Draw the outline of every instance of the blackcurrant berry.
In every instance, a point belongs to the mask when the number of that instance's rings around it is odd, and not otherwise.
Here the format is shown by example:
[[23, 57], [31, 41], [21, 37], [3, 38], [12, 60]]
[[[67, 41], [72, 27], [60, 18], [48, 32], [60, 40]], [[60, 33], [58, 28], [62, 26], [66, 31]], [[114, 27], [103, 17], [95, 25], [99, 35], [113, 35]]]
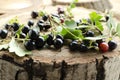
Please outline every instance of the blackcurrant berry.
[[20, 25], [17, 23], [13, 23], [13, 25], [12, 26], [14, 31], [17, 31], [19, 29]]
[[24, 45], [26, 49], [30, 51], [35, 49], [35, 42], [31, 41], [33, 40], [29, 40], [25, 42]]
[[43, 37], [39, 37], [35, 42], [36, 49], [40, 49], [43, 48], [44, 44], [45, 46], [45, 41]]
[[0, 30], [0, 36], [3, 40], [4, 39], [7, 37], [8, 33], [8, 31], [6, 30]]
[[56, 38], [60, 38], [60, 39], [64, 40], [63, 36], [59, 34], [58, 35], [57, 33]]
[[77, 41], [72, 41], [69, 46], [70, 50], [73, 51], [77, 50], [79, 45]]
[[111, 41], [108, 42], [110, 52], [111, 51], [113, 50], [116, 49], [117, 45], [117, 43], [111, 40]]
[[87, 32], [86, 32], [85, 36], [88, 37], [94, 37], [94, 32], [93, 31], [89, 31]]
[[54, 41], [53, 40], [53, 35], [52, 34], [48, 34], [48, 37], [46, 41], [48, 45], [53, 45]]
[[28, 21], [28, 26], [30, 27], [34, 25], [34, 22], [31, 20]]
[[107, 52], [109, 49], [109, 45], [105, 42], [103, 42], [99, 44], [99, 50], [103, 52]]
[[39, 36], [39, 32], [33, 29], [31, 29], [28, 33], [29, 38], [33, 40], [39, 39], [38, 38]]
[[59, 38], [56, 38], [54, 41], [54, 46], [56, 49], [60, 49], [63, 45], [63, 40]]
[[60, 22], [63, 23], [64, 23], [64, 19], [62, 18], [60, 18]]
[[47, 21], [48, 17], [48, 15], [44, 15], [42, 18], [42, 20]]
[[42, 31], [44, 26], [44, 24], [39, 22], [37, 24], [38, 28], [39, 26], [40, 31]]
[[36, 23], [44, 23], [44, 21], [42, 20], [40, 20]]
[[38, 16], [38, 12], [34, 11], [32, 11], [31, 16], [33, 19], [37, 18]]
[[26, 34], [28, 33], [30, 29], [29, 26], [25, 26], [22, 28], [22, 32]]
[[51, 29], [51, 25], [49, 24], [44, 24], [43, 26], [45, 30], [45, 31], [49, 29], [50, 27]]
[[88, 47], [82, 43], [79, 45], [79, 50], [80, 52], [84, 52], [88, 51]]
[[20, 38], [26, 38], [26, 34], [21, 32], [20, 34]]
[[62, 8], [58, 8], [57, 12], [58, 10], [58, 14], [64, 14], [64, 9]]
[[9, 24], [5, 24], [4, 28], [5, 26], [5, 30], [6, 28], [7, 30], [11, 28], [11, 25]]

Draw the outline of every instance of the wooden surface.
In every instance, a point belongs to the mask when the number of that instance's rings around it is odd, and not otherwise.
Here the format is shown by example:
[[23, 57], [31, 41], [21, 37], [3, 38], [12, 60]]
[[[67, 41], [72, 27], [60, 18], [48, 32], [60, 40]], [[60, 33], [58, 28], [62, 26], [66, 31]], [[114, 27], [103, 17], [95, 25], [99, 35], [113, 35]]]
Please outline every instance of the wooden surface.
[[[70, 52], [68, 49], [68, 47], [63, 47], [61, 51], [57, 51], [49, 49], [45, 49], [38, 51], [33, 51], [33, 55], [20, 58], [15, 55], [13, 54], [15, 53], [10, 53], [7, 51], [1, 51], [0, 54], [0, 80], [43, 80], [120, 80], [120, 75], [119, 77], [120, 71], [120, 67], [119, 69], [120, 63], [120, 40], [117, 38], [114, 39], [118, 42], [118, 46], [116, 50], [112, 52], [108, 52], [104, 54], [100, 54], [99, 52], [91, 52], [85, 53], [75, 52]], [[40, 4], [38, 7], [38, 5], [31, 8], [30, 7], [23, 9], [17, 10], [13, 10], [13, 12], [9, 11], [3, 10], [6, 11], [5, 14], [0, 17], [0, 25], [1, 27], [10, 19], [16, 16], [18, 16], [20, 23], [25, 23], [25, 25], [27, 21], [31, 19], [30, 16], [30, 12], [35, 9], [38, 10], [44, 7], [43, 5], [41, 8]], [[80, 17], [88, 17], [88, 14], [94, 10], [90, 10], [83, 8], [77, 8], [73, 10], [73, 11], [77, 18]], [[47, 5], [45, 9], [47, 12], [51, 12], [55, 11], [58, 6], [54, 7], [49, 5]], [[113, 11], [115, 10], [113, 7]]]

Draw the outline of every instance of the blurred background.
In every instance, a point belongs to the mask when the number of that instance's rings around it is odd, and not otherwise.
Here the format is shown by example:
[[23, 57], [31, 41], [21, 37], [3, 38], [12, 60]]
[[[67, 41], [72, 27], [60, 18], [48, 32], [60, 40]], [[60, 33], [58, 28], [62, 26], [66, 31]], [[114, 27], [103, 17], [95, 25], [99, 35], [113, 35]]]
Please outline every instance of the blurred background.
[[[58, 6], [62, 6], [69, 5], [72, 0], [0, 0], [0, 18], [3, 17], [11, 15], [13, 15], [26, 12], [29, 11], [27, 12], [34, 10], [39, 10], [44, 8], [44, 7], [48, 8], [46, 7], [54, 7], [60, 5]], [[102, 12], [104, 12], [106, 10], [112, 11], [113, 12], [115, 17], [119, 20], [120, 20], [120, 9], [119, 11], [120, 5], [120, 0], [79, 0], [78, 4], [77, 2], [77, 7], [82, 7], [86, 9], [91, 10], [91, 9], [96, 10]]]

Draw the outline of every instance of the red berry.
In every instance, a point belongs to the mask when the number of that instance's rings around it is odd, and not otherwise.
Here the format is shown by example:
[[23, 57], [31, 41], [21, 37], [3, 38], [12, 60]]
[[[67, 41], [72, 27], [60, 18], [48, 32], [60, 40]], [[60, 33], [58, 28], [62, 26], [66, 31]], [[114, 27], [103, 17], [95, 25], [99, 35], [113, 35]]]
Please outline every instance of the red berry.
[[100, 51], [105, 52], [107, 52], [109, 49], [109, 47], [107, 43], [103, 42], [99, 44], [99, 47]]

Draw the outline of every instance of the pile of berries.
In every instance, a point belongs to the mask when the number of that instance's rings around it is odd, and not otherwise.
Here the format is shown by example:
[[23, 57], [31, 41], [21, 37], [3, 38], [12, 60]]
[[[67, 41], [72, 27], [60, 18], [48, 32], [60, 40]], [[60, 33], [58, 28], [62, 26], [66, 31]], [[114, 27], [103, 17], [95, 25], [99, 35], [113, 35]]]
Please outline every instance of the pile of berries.
[[[60, 24], [64, 23], [65, 18], [64, 11], [62, 8], [58, 8], [57, 14], [53, 14], [49, 15], [46, 14], [41, 17], [37, 22], [38, 23], [33, 22], [33, 20], [29, 20], [28, 23], [28, 24], [21, 28], [19, 23], [14, 22], [13, 24], [7, 24], [6, 23], [5, 28], [4, 30], [0, 30], [0, 36], [3, 40], [4, 39], [7, 37], [8, 33], [8, 31], [13, 30], [11, 31], [15, 33], [14, 34], [15, 38], [21, 39], [25, 40], [25, 41], [24, 45], [26, 49], [30, 51], [36, 49], [41, 49], [45, 47], [46, 46], [54, 47], [56, 49], [61, 49], [61, 47], [65, 44], [65, 40], [64, 36], [60, 34], [56, 34], [56, 35], [52, 33], [47, 34], [47, 38], [44, 37], [40, 35], [40, 33], [45, 31], [45, 32], [52, 28], [51, 21], [50, 23], [50, 18], [55, 17], [57, 17], [60, 21], [61, 23]], [[69, 45], [69, 47], [70, 51], [74, 51], [87, 52], [89, 50], [100, 50], [101, 52], [105, 52], [114, 50], [117, 46], [116, 42], [115, 42], [112, 40], [108, 41], [108, 43], [106, 42], [102, 39], [94, 41], [88, 40], [81, 40], [83, 41], [75, 40], [71, 40], [68, 45]], [[80, 30], [81, 30], [83, 35], [85, 36], [83, 37], [94, 37], [96, 35], [95, 32], [86, 28], [80, 28]], [[91, 23], [90, 19], [87, 19], [87, 23], [82, 23], [81, 20], [77, 21], [76, 20], [76, 24], [77, 26], [82, 25], [87, 25], [91, 24]], [[35, 11], [32, 11], [31, 16], [34, 19], [39, 18], [39, 13]], [[33, 27], [37, 27], [40, 29], [38, 30], [34, 29]], [[18, 30], [20, 30], [20, 32], [18, 35]], [[109, 19], [108, 16], [106, 22]], [[79, 29], [79, 28], [75, 28], [78, 29]]]

